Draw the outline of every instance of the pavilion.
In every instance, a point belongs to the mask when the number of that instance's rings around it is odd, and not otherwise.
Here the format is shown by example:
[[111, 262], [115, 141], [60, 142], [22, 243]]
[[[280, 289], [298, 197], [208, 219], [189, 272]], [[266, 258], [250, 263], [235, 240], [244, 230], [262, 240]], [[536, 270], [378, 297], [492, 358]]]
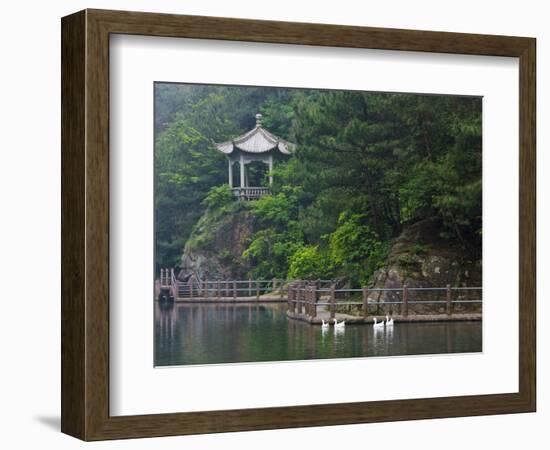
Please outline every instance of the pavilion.
[[[274, 135], [262, 127], [262, 114], [256, 114], [256, 124], [255, 128], [240, 136], [230, 141], [215, 144], [218, 149], [228, 157], [228, 172], [229, 184], [235, 196], [240, 200], [254, 200], [270, 193], [270, 188], [273, 182], [273, 177], [272, 173], [274, 160], [284, 157], [290, 156], [295, 148], [295, 144], [286, 141]], [[269, 166], [269, 187], [255, 186], [249, 186], [249, 178], [247, 173], [246, 166], [255, 161], [260, 161]], [[237, 162], [239, 163], [240, 173], [240, 187], [235, 187], [233, 183], [233, 165]]]

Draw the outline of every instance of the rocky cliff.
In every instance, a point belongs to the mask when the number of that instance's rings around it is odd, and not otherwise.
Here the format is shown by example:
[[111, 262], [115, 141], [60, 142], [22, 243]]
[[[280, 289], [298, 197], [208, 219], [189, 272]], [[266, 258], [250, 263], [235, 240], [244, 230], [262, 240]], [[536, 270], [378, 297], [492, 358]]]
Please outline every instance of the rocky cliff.
[[250, 210], [236, 208], [230, 213], [207, 213], [202, 217], [194, 228], [191, 236], [185, 246], [181, 261], [181, 269], [178, 275], [179, 280], [187, 280], [193, 276], [202, 279], [242, 279], [250, 269], [248, 262], [242, 255], [250, 242], [251, 237], [254, 232], [254, 218]]
[[[380, 288], [388, 289], [401, 288], [406, 285], [410, 288], [420, 288], [443, 287], [449, 284], [453, 287], [482, 287], [482, 262], [480, 257], [467, 250], [457, 242], [451, 242], [440, 237], [441, 231], [438, 220], [432, 219], [426, 219], [404, 228], [402, 233], [393, 244], [385, 266], [374, 273], [370, 286], [375, 289]], [[443, 300], [446, 295], [445, 291], [419, 291], [411, 290], [408, 295], [410, 300], [428, 301]], [[382, 302], [400, 301], [402, 295], [400, 291], [392, 292], [382, 292], [372, 291], [369, 296], [370, 300]], [[409, 308], [410, 313], [437, 312], [444, 312], [444, 306], [422, 305], [417, 305], [413, 308]], [[464, 298], [470, 296], [480, 298], [481, 291], [453, 292], [453, 298]], [[475, 307], [470, 305], [456, 305], [456, 311], [466, 311]], [[400, 311], [396, 304], [383, 309], [391, 312]]]
[[[404, 227], [400, 236], [393, 241], [386, 263], [374, 273], [369, 284], [369, 300], [379, 302], [381, 306], [380, 312], [399, 313], [400, 307], [387, 302], [402, 301], [402, 286], [412, 288], [409, 292], [409, 300], [430, 301], [442, 301], [441, 305], [409, 305], [409, 313], [445, 312], [445, 290], [434, 290], [418, 291], [413, 288], [445, 288], [448, 284], [454, 287], [482, 287], [482, 264], [480, 256], [469, 250], [456, 241], [450, 241], [441, 237], [442, 229], [437, 219], [427, 219]], [[185, 246], [181, 261], [181, 269], [178, 275], [179, 280], [187, 281], [192, 278], [204, 280], [227, 279], [247, 279], [251, 269], [249, 261], [242, 255], [248, 247], [257, 227], [253, 212], [235, 202], [229, 211], [207, 211], [198, 222]], [[481, 291], [454, 291], [452, 299], [478, 299], [481, 295]], [[477, 312], [478, 305], [457, 305], [455, 312]], [[390, 289], [390, 291], [377, 291], [377, 289]]]

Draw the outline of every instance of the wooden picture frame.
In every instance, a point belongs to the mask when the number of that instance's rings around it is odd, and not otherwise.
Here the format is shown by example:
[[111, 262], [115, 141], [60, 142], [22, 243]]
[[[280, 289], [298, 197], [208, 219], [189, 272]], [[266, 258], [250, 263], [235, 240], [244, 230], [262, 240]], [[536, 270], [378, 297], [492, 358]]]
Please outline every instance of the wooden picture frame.
[[[535, 39], [529, 38], [296, 23], [99, 10], [86, 10], [62, 18], [62, 283], [62, 432], [86, 440], [129, 438], [360, 423], [525, 412], [536, 411], [536, 287], [535, 124]], [[519, 106], [520, 128], [519, 151], [520, 178], [519, 197], [519, 391], [514, 393], [265, 408], [130, 416], [109, 416], [109, 38], [110, 34], [120, 34], [224, 40], [459, 54], [519, 57]]]

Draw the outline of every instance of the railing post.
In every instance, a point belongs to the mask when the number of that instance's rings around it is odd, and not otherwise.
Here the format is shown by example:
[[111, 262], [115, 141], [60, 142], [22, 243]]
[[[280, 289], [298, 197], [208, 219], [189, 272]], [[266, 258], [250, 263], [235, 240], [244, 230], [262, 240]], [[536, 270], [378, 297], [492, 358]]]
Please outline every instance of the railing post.
[[296, 313], [297, 313], [297, 304], [298, 306], [296, 299], [297, 301], [297, 284], [295, 283], [293, 283], [291, 288], [292, 292], [292, 296], [293, 312]]
[[252, 297], [252, 281], [249, 277], [248, 284], [248, 290], [249, 288], [248, 296], [251, 297]]
[[330, 293], [330, 319], [334, 319], [335, 317], [335, 284], [331, 284]]
[[235, 279], [233, 282], [233, 299], [236, 300], [237, 296], [237, 284]]
[[363, 286], [362, 291], [362, 301], [363, 299], [362, 309], [363, 319], [367, 321], [368, 315], [368, 288]]
[[409, 294], [407, 285], [404, 285], [403, 288], [403, 299], [402, 308], [403, 306], [402, 315], [405, 317], [409, 316], [408, 315], [408, 300]]
[[305, 300], [304, 307], [304, 313], [306, 316], [310, 316], [311, 305], [310, 302], [311, 301], [310, 296], [310, 288], [309, 284], [306, 284], [304, 294], [304, 302]]
[[189, 286], [190, 298], [193, 298], [193, 286], [192, 279], [190, 279], [188, 283], [189, 283]]
[[451, 286], [452, 285], [448, 284], [446, 286], [446, 312], [448, 316], [451, 316], [452, 314], [452, 299]]
[[289, 313], [292, 309], [291, 308], [292, 305], [290, 301], [290, 297], [288, 289], [288, 285], [287, 287], [286, 296], [286, 309]]
[[281, 284], [279, 290], [280, 288], [280, 299], [282, 300], [284, 297], [284, 280], [281, 280]]
[[315, 299], [315, 285], [313, 284], [311, 284], [309, 288], [309, 313], [310, 317], [314, 317], [314, 312], [313, 314]]
[[273, 278], [272, 281], [272, 293], [274, 293], [276, 289], [277, 282], [275, 278]]
[[208, 281], [206, 278], [204, 281], [204, 287], [203, 296], [204, 296], [207, 301], [209, 297], [208, 286]]
[[319, 278], [316, 282], [315, 287], [315, 302], [317, 302], [320, 300], [320, 296], [321, 290], [320, 292], [321, 286], [321, 281]]
[[311, 314], [310, 314], [312, 318], [316, 318], [317, 313], [316, 315], [317, 310], [316, 306], [317, 296], [317, 289], [316, 285], [312, 285], [311, 288], [311, 295], [310, 293], [311, 301]]
[[286, 302], [288, 306], [288, 312], [292, 312], [293, 311], [292, 306], [292, 298], [290, 284], [288, 284], [286, 290], [287, 288], [286, 295]]
[[259, 301], [260, 291], [260, 285], [259, 281], [256, 281], [256, 300]]
[[217, 294], [218, 300], [222, 299], [221, 298], [221, 285], [220, 280], [217, 280], [216, 282]]

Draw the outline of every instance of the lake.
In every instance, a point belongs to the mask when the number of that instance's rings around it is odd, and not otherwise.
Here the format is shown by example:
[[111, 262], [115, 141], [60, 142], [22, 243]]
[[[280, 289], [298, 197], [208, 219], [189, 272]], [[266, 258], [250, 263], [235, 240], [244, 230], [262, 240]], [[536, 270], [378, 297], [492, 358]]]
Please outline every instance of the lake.
[[227, 303], [205, 304], [186, 304], [180, 303], [164, 305], [155, 302], [155, 366], [162, 366], [267, 361], [300, 360], [354, 357], [362, 357], [477, 352], [482, 351], [482, 322], [396, 323], [393, 328], [374, 329], [369, 325], [348, 325], [341, 331], [335, 331], [332, 325], [328, 330], [299, 321], [286, 319], [286, 303], [256, 304], [233, 304]]

